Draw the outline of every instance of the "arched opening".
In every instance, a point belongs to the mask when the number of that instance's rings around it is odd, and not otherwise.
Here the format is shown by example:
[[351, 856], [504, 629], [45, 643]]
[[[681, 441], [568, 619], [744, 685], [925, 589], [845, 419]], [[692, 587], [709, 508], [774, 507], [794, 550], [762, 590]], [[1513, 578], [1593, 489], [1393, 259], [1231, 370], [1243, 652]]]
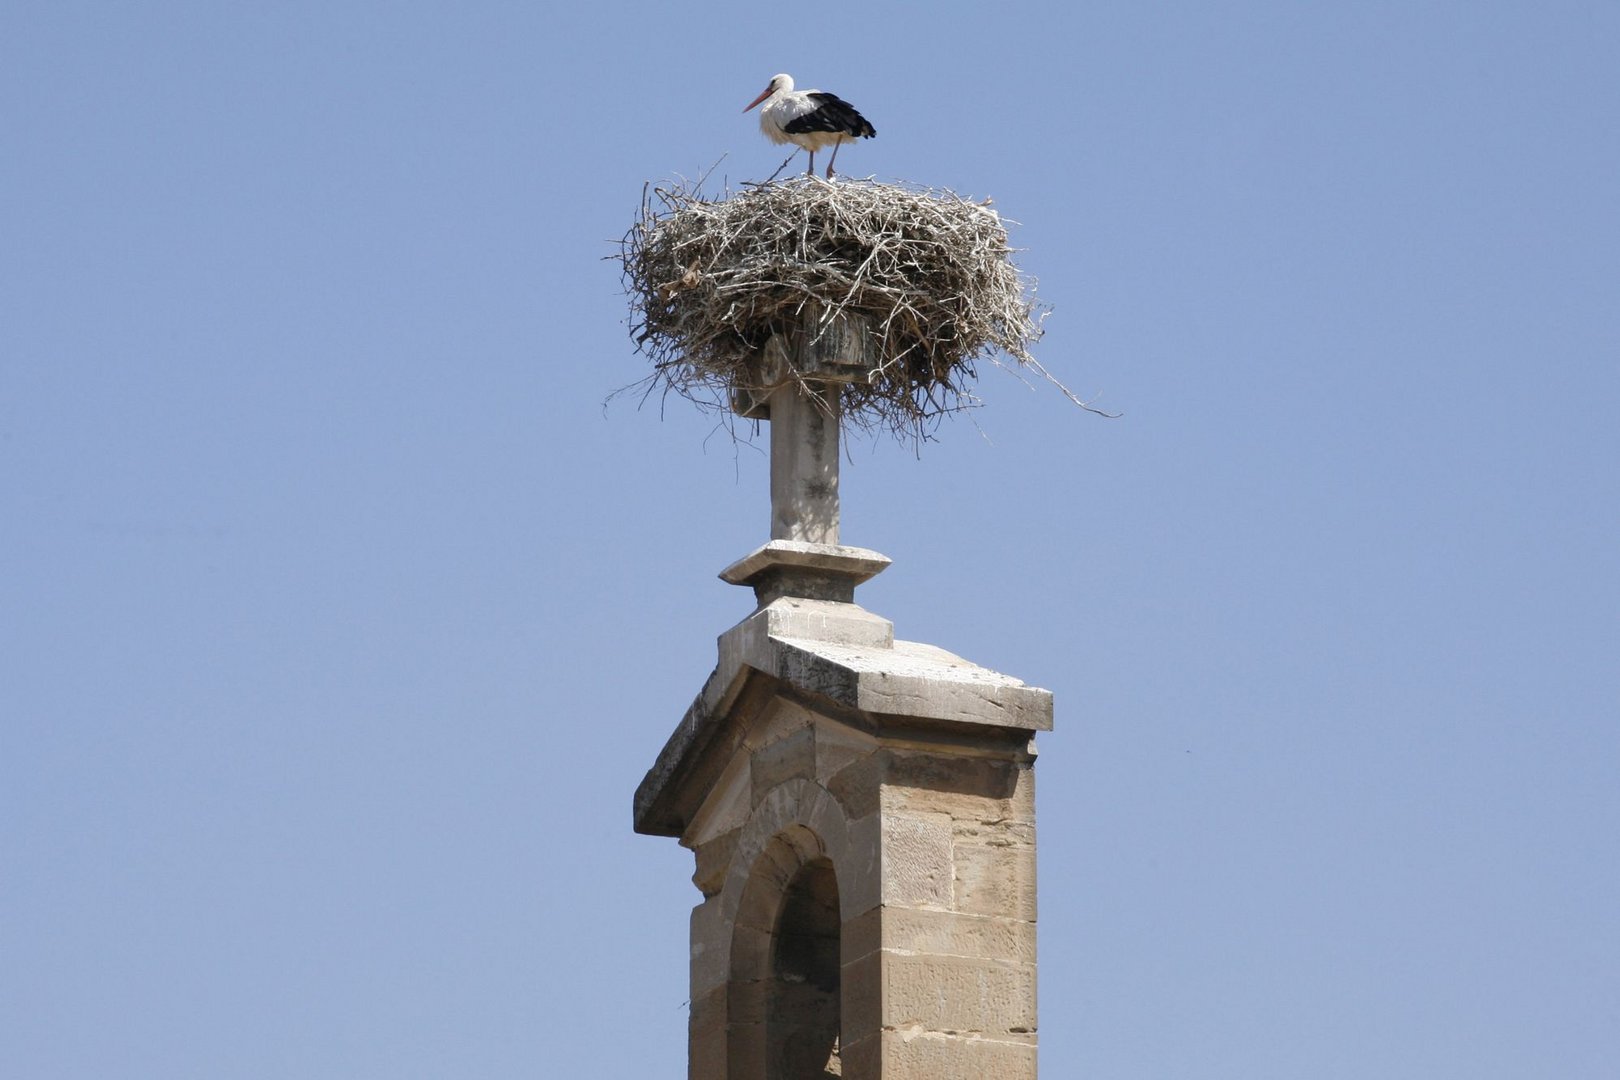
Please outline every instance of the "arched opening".
[[769, 988], [766, 999], [766, 1077], [770, 1080], [819, 1080], [843, 1075], [839, 1055], [840, 1007], [840, 907], [836, 878], [831, 861], [823, 856], [804, 863], [787, 883], [771, 939]]

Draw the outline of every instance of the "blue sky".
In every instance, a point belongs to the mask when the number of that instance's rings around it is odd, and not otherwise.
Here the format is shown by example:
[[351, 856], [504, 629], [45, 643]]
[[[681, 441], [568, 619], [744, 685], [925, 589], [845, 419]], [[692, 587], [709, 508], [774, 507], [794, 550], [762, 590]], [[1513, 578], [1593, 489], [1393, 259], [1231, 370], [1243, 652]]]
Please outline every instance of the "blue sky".
[[1060, 379], [1123, 417], [1103, 421], [995, 370], [981, 380], [986, 407], [921, 449], [854, 439], [844, 470], [844, 538], [896, 560], [860, 597], [898, 630], [1054, 690], [1058, 727], [1040, 741], [1041, 1039], [1045, 1074], [1099, 1078], [1598, 1078], [1620, 1060], [1620, 435], [1620, 8], [1598, 3], [806, 5], [89, 4], [12, 0], [0, 26], [0, 1054], [7, 1076], [56, 1078], [682, 1077], [690, 856], [630, 830], [630, 793], [713, 664], [713, 639], [751, 606], [714, 574], [767, 535], [765, 456], [682, 404], [603, 399], [642, 376], [612, 255], [647, 182], [679, 176], [762, 179], [782, 158], [740, 110], [778, 70], [855, 102], [879, 134], [840, 155], [840, 169], [995, 198], [1052, 313], [1039, 357]]

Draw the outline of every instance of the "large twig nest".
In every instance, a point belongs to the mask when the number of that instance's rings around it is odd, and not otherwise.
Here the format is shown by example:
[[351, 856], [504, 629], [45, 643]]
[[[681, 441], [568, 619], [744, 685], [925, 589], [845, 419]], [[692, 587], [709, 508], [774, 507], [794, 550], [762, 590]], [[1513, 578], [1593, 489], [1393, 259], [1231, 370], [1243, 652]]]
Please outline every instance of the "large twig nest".
[[824, 325], [839, 315], [862, 316], [878, 341], [879, 364], [868, 379], [842, 386], [843, 416], [851, 423], [916, 438], [926, 437], [938, 417], [977, 403], [971, 391], [977, 361], [1028, 367], [1050, 379], [1028, 351], [1040, 334], [1031, 283], [1013, 266], [1005, 222], [990, 207], [941, 190], [913, 190], [875, 182], [800, 178], [708, 201], [686, 185], [650, 188], [644, 195], [641, 216], [622, 240], [620, 256], [632, 309], [630, 333], [654, 365], [648, 388], [671, 390], [701, 404], [728, 408], [734, 391], [756, 377], [758, 359], [773, 334], [789, 335], [807, 310]]

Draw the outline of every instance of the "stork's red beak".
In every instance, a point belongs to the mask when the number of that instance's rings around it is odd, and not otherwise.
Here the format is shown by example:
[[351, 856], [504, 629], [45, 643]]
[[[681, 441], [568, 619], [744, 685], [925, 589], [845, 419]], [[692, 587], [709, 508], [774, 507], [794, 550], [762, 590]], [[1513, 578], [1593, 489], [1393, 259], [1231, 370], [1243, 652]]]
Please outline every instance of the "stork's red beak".
[[771, 95], [773, 87], [768, 85], [766, 89], [743, 110], [745, 112], [749, 111]]

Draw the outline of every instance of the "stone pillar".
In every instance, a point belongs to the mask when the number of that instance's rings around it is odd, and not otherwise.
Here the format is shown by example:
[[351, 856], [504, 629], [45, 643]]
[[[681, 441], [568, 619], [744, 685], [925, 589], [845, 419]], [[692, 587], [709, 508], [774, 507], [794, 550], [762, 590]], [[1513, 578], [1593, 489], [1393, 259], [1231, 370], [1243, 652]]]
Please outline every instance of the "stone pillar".
[[[862, 1080], [1033, 1080], [1036, 1074], [1034, 732], [1051, 726], [1051, 695], [930, 646], [893, 639], [892, 624], [849, 601], [765, 594], [760, 609], [719, 639], [719, 663], [635, 795], [637, 831], [676, 837], [695, 854], [694, 882], [704, 898], [692, 913], [689, 1077], [693, 1080], [789, 1080], [834, 1076]], [[887, 560], [865, 551], [845, 570], [859, 577]], [[749, 584], [746, 559], [727, 578]]]
[[690, 1080], [1033, 1080], [1036, 1074], [1034, 732], [1051, 728], [1051, 694], [931, 646], [895, 640], [891, 623], [854, 604], [855, 587], [889, 565], [884, 555], [838, 544], [839, 383], [865, 378], [877, 362], [868, 325], [807, 306], [799, 325], [770, 339], [732, 403], [743, 416], [772, 421], [772, 540], [722, 572], [723, 580], [753, 588], [758, 610], [720, 637], [718, 664], [635, 794], [636, 831], [677, 838], [695, 853], [694, 882], [704, 897], [691, 916]]
[[839, 506], [840, 403], [837, 387], [823, 388], [819, 401], [810, 399], [793, 384], [775, 387], [770, 396], [772, 539], [835, 545], [839, 542]]
[[794, 326], [774, 335], [748, 366], [747, 384], [733, 390], [732, 410], [749, 419], [771, 421], [771, 539], [830, 545], [839, 544], [839, 466], [842, 386], [866, 379], [881, 362], [868, 319], [825, 311], [818, 302], [807, 302]]

